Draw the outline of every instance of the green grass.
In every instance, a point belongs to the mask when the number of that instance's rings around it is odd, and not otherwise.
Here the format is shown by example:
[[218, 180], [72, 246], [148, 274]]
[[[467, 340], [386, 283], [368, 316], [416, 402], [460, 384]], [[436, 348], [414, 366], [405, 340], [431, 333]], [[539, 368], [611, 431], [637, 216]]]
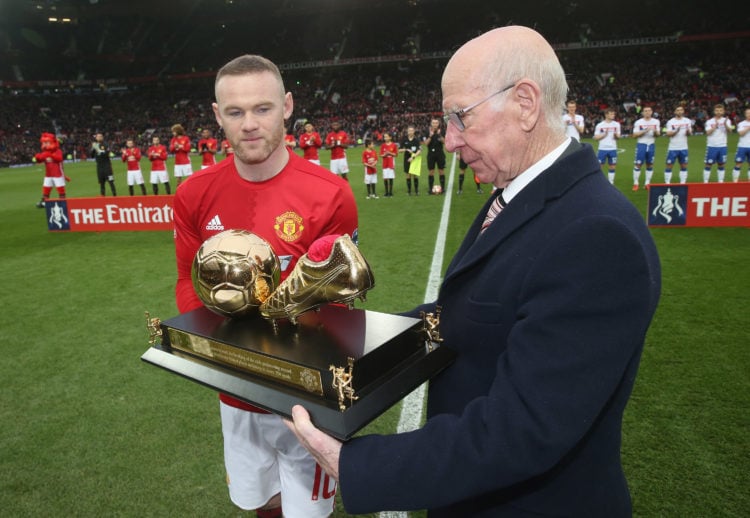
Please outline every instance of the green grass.
[[[43, 212], [33, 207], [41, 192], [41, 167], [0, 170], [0, 214], [3, 224], [0, 253], [3, 282], [0, 334], [2, 395], [0, 399], [0, 511], [3, 516], [252, 516], [235, 509], [226, 496], [217, 397], [212, 391], [139, 361], [148, 344], [143, 311], [166, 318], [176, 314], [173, 291], [175, 276], [172, 238], [170, 232], [48, 233]], [[664, 289], [661, 303], [649, 333], [634, 394], [625, 416], [623, 456], [637, 516], [742, 516], [750, 509], [749, 376], [750, 319], [748, 313], [750, 231], [745, 228], [653, 229], [663, 264]], [[407, 197], [399, 166], [393, 199], [365, 200], [359, 149], [350, 150], [351, 180], [360, 210], [360, 243], [376, 275], [376, 288], [368, 294], [367, 309], [391, 312], [407, 309], [423, 301], [443, 197]], [[444, 268], [486, 196], [476, 195], [468, 177], [464, 196], [454, 196]], [[99, 192], [93, 164], [66, 164], [70, 196], [95, 196]], [[644, 212], [648, 192], [630, 192], [633, 141], [623, 139], [616, 184]], [[398, 404], [366, 428], [365, 432], [388, 433], [396, 428]], [[701, 180], [704, 138], [692, 139], [690, 181]], [[655, 182], [660, 181], [666, 141], [659, 141]], [[124, 169], [115, 165], [119, 190], [125, 193]], [[345, 516], [339, 507], [334, 516]]]

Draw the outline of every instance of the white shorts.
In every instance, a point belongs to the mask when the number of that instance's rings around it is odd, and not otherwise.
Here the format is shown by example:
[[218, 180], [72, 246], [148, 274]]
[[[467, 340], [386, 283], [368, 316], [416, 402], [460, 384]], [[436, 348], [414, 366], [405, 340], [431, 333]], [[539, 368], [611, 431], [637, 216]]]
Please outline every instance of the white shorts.
[[43, 182], [43, 187], [64, 187], [66, 184], [64, 175], [57, 177], [51, 177], [45, 176]]
[[384, 168], [382, 173], [384, 179], [395, 179], [395, 170], [392, 168]]
[[369, 174], [365, 173], [364, 177], [364, 181], [365, 185], [373, 184], [377, 184], [377, 174]]
[[333, 173], [338, 174], [348, 174], [349, 171], [347, 159], [345, 157], [340, 159], [331, 159], [330, 165], [330, 169]]
[[164, 183], [168, 183], [169, 179], [168, 174], [166, 170], [152, 170], [150, 176], [150, 184]]
[[141, 169], [137, 170], [127, 170], [127, 182], [128, 186], [132, 186], [136, 184], [141, 185], [139, 184], [144, 184], [144, 180]]
[[308, 161], [317, 165], [320, 165], [320, 160], [318, 159], [308, 159]]
[[333, 512], [336, 489], [336, 482], [323, 472], [317, 463], [277, 415], [251, 412], [235, 408], [220, 402], [225, 464], [230, 497], [233, 503], [245, 511], [260, 508], [272, 497], [280, 492], [283, 513], [286, 518], [326, 518]]
[[191, 164], [174, 164], [174, 176], [177, 177], [189, 176], [193, 173]]

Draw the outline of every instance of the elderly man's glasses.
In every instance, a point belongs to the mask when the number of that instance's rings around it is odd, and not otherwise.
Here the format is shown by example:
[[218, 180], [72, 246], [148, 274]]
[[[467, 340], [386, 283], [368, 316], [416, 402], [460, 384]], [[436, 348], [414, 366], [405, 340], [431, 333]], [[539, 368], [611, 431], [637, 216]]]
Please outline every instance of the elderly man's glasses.
[[515, 86], [515, 81], [507, 86], [495, 92], [467, 107], [448, 113], [443, 116], [446, 125], [450, 122], [454, 124], [459, 131], [463, 132], [466, 128], [463, 120], [463, 116], [473, 109], [495, 96], [508, 90]]

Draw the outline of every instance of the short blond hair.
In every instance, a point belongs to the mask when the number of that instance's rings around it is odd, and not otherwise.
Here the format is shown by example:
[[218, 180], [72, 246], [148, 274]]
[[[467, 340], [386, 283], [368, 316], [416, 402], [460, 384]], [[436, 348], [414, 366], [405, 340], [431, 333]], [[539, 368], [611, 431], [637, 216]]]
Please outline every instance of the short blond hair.
[[238, 57], [230, 61], [220, 68], [217, 73], [215, 81], [215, 87], [223, 76], [235, 76], [249, 74], [256, 74], [266, 72], [270, 73], [277, 78], [280, 88], [282, 97], [285, 93], [285, 89], [280, 70], [271, 60], [259, 55], [246, 54]]

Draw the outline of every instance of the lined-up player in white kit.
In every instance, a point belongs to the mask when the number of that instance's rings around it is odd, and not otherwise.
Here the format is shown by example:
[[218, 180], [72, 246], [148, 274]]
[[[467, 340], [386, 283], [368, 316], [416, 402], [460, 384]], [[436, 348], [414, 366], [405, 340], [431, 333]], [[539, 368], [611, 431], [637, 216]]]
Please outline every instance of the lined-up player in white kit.
[[692, 134], [692, 129], [693, 121], [684, 116], [684, 108], [681, 106], [677, 106], [674, 112], [674, 117], [667, 122], [663, 131], [670, 139], [668, 147], [664, 177], [664, 182], [668, 184], [671, 182], [673, 164], [680, 163], [680, 170], [679, 175], [680, 183], [686, 183], [688, 175], [688, 147], [687, 136]]
[[655, 154], [655, 139], [660, 133], [660, 121], [652, 117], [653, 109], [649, 106], [645, 106], [642, 111], [642, 117], [635, 122], [633, 128], [632, 136], [637, 138], [637, 142], [633, 172], [633, 191], [637, 191], [639, 187], [640, 176], [643, 163], [646, 167], [644, 185], [647, 189], [650, 184], [653, 174], [653, 166]]

